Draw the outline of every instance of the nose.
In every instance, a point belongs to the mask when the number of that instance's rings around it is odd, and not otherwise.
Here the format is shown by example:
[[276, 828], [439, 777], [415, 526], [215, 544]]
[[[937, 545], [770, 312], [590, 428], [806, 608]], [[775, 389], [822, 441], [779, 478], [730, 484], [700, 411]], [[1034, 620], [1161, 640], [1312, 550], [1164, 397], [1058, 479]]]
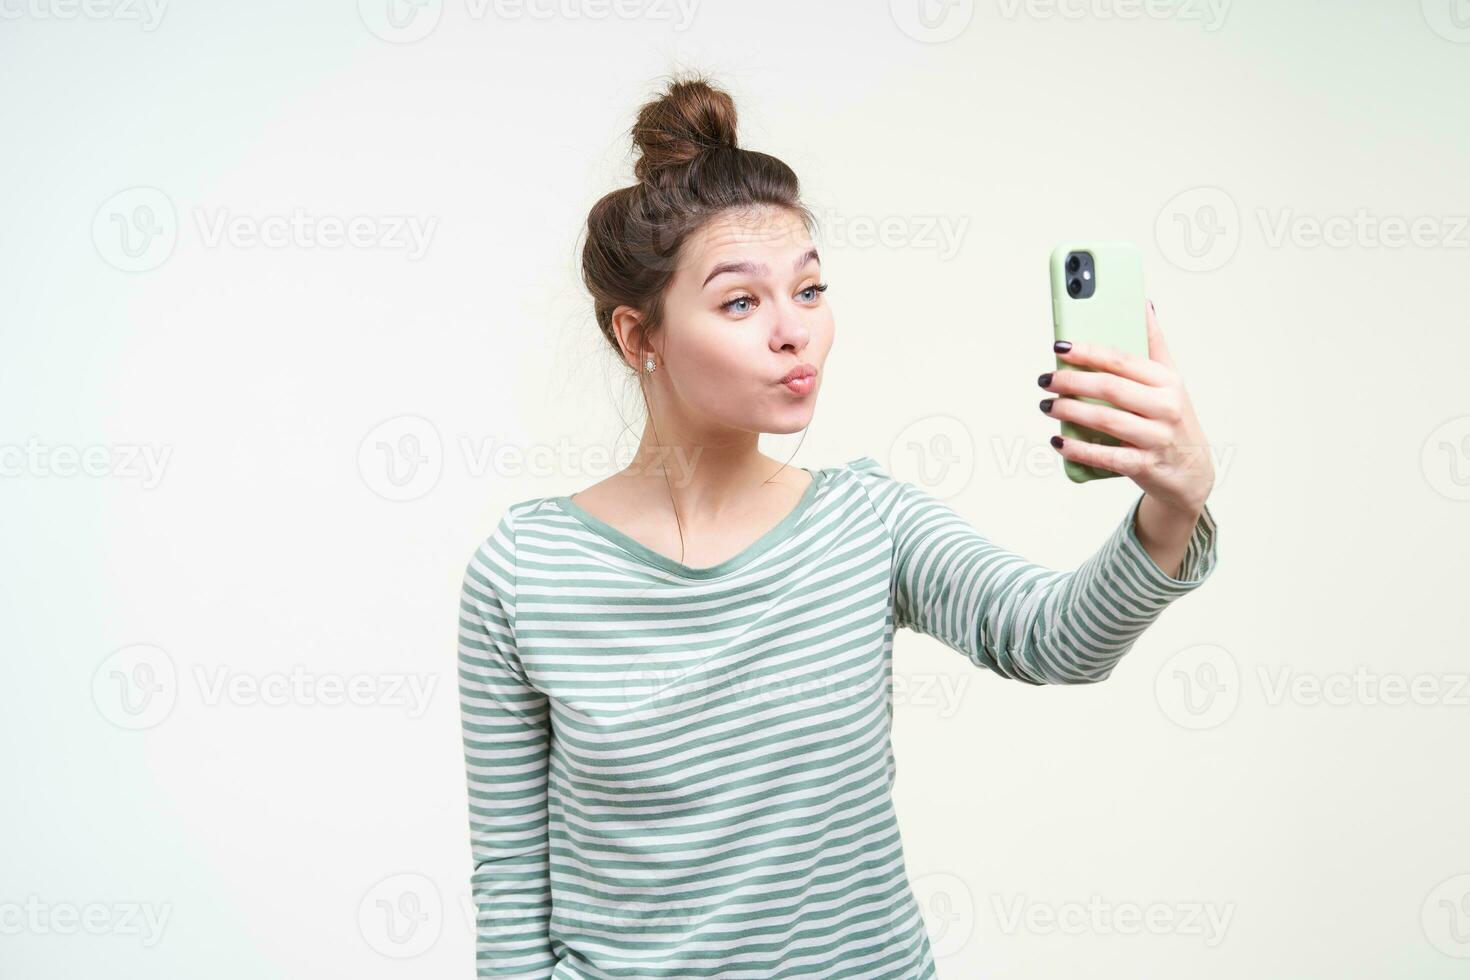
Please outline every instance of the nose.
[[810, 338], [810, 333], [805, 324], [800, 309], [783, 308], [772, 331], [771, 346], [774, 351], [781, 352], [786, 351], [799, 352], [807, 346]]

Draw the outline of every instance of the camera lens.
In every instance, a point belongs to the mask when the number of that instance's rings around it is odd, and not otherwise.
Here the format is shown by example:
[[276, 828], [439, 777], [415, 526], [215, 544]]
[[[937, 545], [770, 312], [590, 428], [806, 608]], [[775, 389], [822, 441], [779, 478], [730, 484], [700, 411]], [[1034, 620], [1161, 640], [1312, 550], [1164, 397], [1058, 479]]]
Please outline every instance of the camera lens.
[[1070, 295], [1075, 297], [1081, 292], [1082, 284], [1080, 280], [1076, 278], [1072, 278], [1068, 280], [1067, 288]]
[[1081, 264], [1079, 256], [1075, 255], [1070, 256], [1067, 262], [1067, 270], [1070, 272], [1077, 272]]

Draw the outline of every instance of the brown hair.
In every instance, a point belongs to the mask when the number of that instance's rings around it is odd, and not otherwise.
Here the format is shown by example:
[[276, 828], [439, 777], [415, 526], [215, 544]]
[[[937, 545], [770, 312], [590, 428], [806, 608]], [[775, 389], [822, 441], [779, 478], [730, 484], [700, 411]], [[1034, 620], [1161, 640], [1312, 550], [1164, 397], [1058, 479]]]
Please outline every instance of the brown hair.
[[593, 299], [597, 324], [621, 361], [625, 357], [611, 323], [614, 309], [626, 305], [641, 312], [645, 336], [651, 336], [661, 328], [663, 295], [675, 272], [680, 250], [686, 239], [717, 214], [729, 210], [747, 210], [766, 205], [787, 209], [801, 217], [810, 232], [814, 229], [814, 216], [799, 200], [799, 181], [790, 167], [776, 157], [738, 146], [736, 109], [730, 96], [701, 77], [672, 78], [663, 94], [642, 106], [630, 135], [640, 155], [633, 168], [637, 183], [611, 192], [599, 199], [589, 213], [581, 262], [583, 280]]

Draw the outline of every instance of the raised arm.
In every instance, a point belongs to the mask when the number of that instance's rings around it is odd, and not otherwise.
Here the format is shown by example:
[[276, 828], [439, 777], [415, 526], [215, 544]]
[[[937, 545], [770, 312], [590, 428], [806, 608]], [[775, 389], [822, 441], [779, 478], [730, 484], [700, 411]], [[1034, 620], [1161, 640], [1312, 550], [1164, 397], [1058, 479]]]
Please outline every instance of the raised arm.
[[893, 541], [892, 600], [896, 625], [930, 635], [1001, 676], [1037, 685], [1093, 683], [1107, 678], [1120, 659], [1169, 603], [1202, 584], [1217, 562], [1215, 520], [1206, 505], [1190, 539], [1178, 579], [1164, 573], [1141, 545], [1133, 527], [1142, 493], [1099, 549], [1077, 569], [1065, 572], [1035, 564], [992, 543], [944, 503], [911, 483], [896, 481], [870, 456], [852, 464]]
[[556, 964], [549, 942], [550, 896], [547, 794], [550, 735], [547, 699], [529, 684], [517, 656], [514, 629], [515, 603], [515, 547], [513, 521], [508, 512], [466, 565], [459, 615], [458, 670], [463, 739], [469, 786], [469, 818], [473, 864], [471, 888], [477, 911], [476, 976], [547, 980]]

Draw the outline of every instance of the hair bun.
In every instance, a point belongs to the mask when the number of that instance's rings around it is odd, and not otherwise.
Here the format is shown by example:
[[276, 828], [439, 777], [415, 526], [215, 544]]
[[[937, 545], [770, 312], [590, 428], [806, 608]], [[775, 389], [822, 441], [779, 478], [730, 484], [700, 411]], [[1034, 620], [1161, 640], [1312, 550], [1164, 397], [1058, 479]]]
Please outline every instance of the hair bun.
[[632, 130], [633, 141], [641, 154], [634, 167], [635, 176], [642, 182], [652, 182], [661, 171], [684, 165], [708, 150], [722, 148], [737, 149], [737, 115], [733, 100], [727, 93], [708, 84], [703, 78], [673, 81], [664, 94], [642, 106]]

